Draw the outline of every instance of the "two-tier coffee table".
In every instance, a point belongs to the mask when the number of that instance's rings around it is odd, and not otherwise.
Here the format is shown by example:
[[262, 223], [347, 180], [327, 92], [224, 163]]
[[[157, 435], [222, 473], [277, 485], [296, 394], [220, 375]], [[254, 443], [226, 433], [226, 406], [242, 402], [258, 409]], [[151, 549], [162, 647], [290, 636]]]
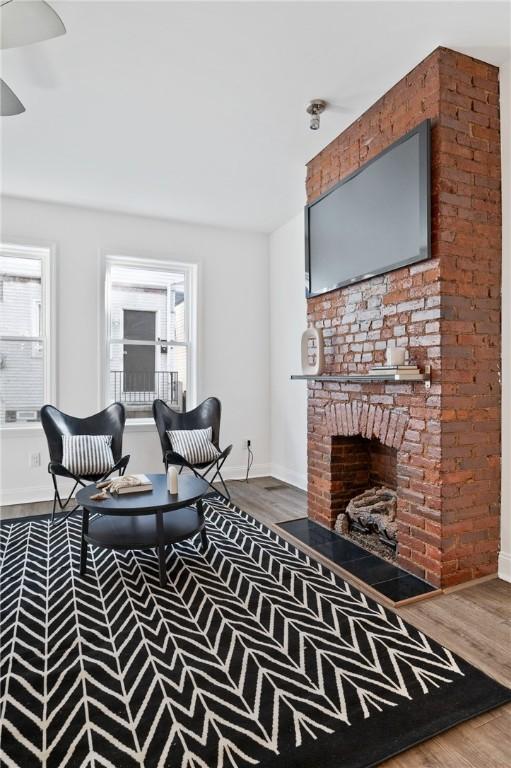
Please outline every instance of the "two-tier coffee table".
[[[211, 489], [207, 482], [194, 476], [180, 476], [178, 494], [169, 494], [165, 474], [150, 474], [153, 491], [109, 496], [107, 500], [95, 501], [89, 498], [98, 492], [95, 483], [84, 487], [77, 493], [76, 500], [83, 508], [80, 565], [80, 576], [86, 574], [88, 545], [123, 551], [157, 548], [158, 552], [160, 585], [165, 586], [167, 580], [165, 560], [165, 547], [189, 538], [200, 532], [203, 547], [208, 547], [202, 500]], [[91, 514], [97, 513], [98, 517], [90, 518]]]

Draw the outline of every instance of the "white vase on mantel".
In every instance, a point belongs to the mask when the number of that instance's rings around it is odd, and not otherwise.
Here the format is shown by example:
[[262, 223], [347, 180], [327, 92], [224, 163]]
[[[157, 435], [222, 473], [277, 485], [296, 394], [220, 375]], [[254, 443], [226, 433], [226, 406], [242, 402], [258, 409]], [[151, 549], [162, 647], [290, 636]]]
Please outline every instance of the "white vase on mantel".
[[[302, 336], [301, 343], [301, 357], [302, 371], [303, 375], [316, 376], [323, 374], [325, 366], [324, 353], [324, 342], [322, 329], [313, 326], [305, 330]], [[311, 340], [314, 344], [314, 348], [313, 352], [315, 359], [311, 365], [310, 358], [311, 351], [308, 346]]]

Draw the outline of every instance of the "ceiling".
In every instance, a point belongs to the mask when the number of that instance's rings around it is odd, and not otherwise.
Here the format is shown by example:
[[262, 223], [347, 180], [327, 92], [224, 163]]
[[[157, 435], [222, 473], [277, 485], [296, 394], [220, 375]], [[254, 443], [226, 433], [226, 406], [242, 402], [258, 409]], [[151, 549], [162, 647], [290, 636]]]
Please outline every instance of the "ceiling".
[[[52, 2], [67, 27], [66, 36], [2, 53], [2, 76], [25, 105], [25, 114], [2, 119], [3, 190], [6, 194], [266, 232], [270, 232], [298, 212], [304, 203], [304, 164], [400, 78], [440, 44], [498, 64], [509, 58], [510, 5], [506, 2], [181, 2], [67, 2]], [[309, 131], [305, 107], [308, 100], [321, 97], [333, 105], [323, 116], [319, 132]]]

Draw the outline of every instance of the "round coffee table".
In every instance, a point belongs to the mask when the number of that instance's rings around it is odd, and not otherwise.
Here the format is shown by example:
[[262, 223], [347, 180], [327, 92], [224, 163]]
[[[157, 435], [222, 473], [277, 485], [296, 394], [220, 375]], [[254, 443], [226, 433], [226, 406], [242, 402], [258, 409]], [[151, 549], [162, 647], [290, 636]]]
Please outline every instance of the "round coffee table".
[[[109, 496], [106, 500], [93, 500], [89, 497], [98, 493], [95, 483], [84, 487], [76, 495], [77, 503], [83, 507], [80, 562], [80, 576], [86, 573], [88, 544], [115, 550], [125, 550], [157, 548], [158, 552], [160, 585], [165, 586], [167, 579], [165, 561], [165, 546], [187, 539], [200, 532], [203, 546], [207, 548], [207, 538], [203, 510], [202, 499], [211, 489], [207, 482], [194, 476], [179, 476], [178, 494], [169, 494], [165, 474], [149, 474], [154, 489], [148, 491]], [[97, 513], [101, 516], [90, 520], [90, 515]]]

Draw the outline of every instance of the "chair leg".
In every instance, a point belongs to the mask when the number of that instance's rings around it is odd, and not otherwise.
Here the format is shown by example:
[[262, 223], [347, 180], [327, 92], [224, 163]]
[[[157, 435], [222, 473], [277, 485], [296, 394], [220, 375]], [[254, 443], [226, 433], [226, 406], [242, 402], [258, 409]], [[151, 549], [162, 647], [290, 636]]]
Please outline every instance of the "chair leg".
[[225, 496], [230, 502], [231, 498], [230, 493], [228, 489], [221, 473], [219, 469], [218, 473], [220, 480], [225, 492]]
[[203, 527], [200, 532], [201, 544], [203, 552], [206, 552], [208, 547], [208, 540], [206, 526], [204, 516], [204, 510], [203, 503], [202, 499], [199, 499], [196, 504], [199, 517]]
[[211, 468], [210, 467], [202, 474], [193, 467], [190, 468], [195, 476], [196, 477], [205, 481], [211, 487], [212, 491], [217, 492], [217, 490], [212, 484], [217, 473], [216, 473], [212, 480], [208, 479], [207, 475]]
[[[208, 481], [212, 488], [215, 481], [218, 476], [225, 492], [224, 495], [230, 502], [230, 494], [228, 490], [225, 482], [222, 476], [221, 471], [222, 467], [225, 462], [225, 457], [221, 462], [216, 464], [216, 470], [211, 480], [212, 481]], [[208, 468], [207, 472], [210, 470]], [[215, 491], [218, 489], [214, 489]]]
[[199, 472], [192, 468], [195, 476], [206, 481], [210, 487], [213, 492], [218, 493], [218, 490], [213, 484], [218, 476], [219, 477], [225, 491], [225, 496], [230, 502], [230, 494], [228, 490], [221, 474], [220, 469], [217, 468], [212, 478], [208, 480], [207, 474], [211, 468], [208, 469], [204, 474], [200, 474]]
[[61, 512], [65, 511], [71, 500], [79, 482], [83, 485], [85, 484], [81, 481], [76, 481], [74, 486], [67, 499], [63, 502], [60, 496], [55, 476], [53, 473], [52, 478], [54, 486], [54, 497], [51, 518], [51, 525], [56, 524], [54, 523], [60, 524], [64, 522], [75, 512], [80, 509], [80, 505], [75, 505], [73, 509], [69, 510], [63, 518], [55, 521], [55, 515], [57, 503]]

